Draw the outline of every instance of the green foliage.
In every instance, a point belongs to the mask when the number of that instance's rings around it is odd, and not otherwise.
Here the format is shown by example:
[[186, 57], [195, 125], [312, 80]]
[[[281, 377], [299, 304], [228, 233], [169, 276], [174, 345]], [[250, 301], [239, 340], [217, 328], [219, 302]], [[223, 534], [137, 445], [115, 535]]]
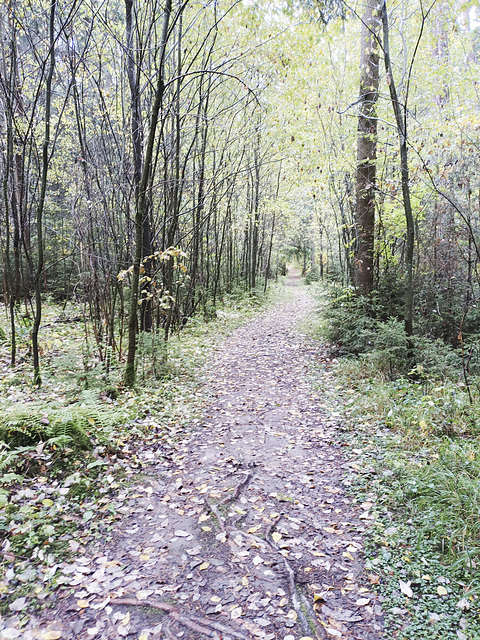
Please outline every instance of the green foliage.
[[[413, 379], [429, 377], [440, 379], [446, 378], [457, 379], [462, 375], [463, 367], [462, 357], [458, 342], [456, 348], [440, 339], [421, 335], [415, 335], [408, 339], [405, 333], [403, 320], [393, 317], [385, 317], [388, 307], [394, 306], [392, 297], [388, 301], [378, 293], [369, 298], [355, 295], [353, 289], [347, 288], [338, 291], [334, 289], [322, 312], [324, 316], [321, 331], [339, 355], [347, 355], [360, 356], [367, 367], [387, 378], [394, 379], [400, 376], [409, 376]], [[466, 341], [465, 350], [469, 356], [469, 369], [471, 373], [477, 373], [479, 364], [477, 341], [475, 335]]]
[[[459, 362], [453, 350], [442, 342], [423, 339], [424, 362], [442, 376], [442, 357], [452, 358], [452, 362], [443, 365], [449, 374], [439, 380], [426, 375], [423, 365], [417, 364], [413, 376], [393, 379], [380, 375], [374, 362], [376, 353], [359, 358], [341, 359], [336, 369], [338, 380], [349, 387], [342, 399], [348, 434], [347, 444], [351, 446], [356, 470], [346, 480], [357, 501], [374, 503], [374, 523], [369, 532], [366, 551], [367, 567], [373, 574], [377, 591], [382, 595], [386, 626], [386, 638], [416, 639], [421, 638], [448, 639], [480, 637], [478, 573], [480, 558], [480, 525], [478, 516], [480, 505], [480, 446], [478, 441], [480, 404], [475, 393], [471, 402], [464, 383], [450, 375]], [[391, 345], [396, 329], [384, 323], [385, 343]], [[409, 597], [400, 587], [403, 582], [414, 594]]]
[[[347, 443], [351, 446], [354, 470], [346, 479], [355, 501], [372, 503], [372, 525], [367, 534], [366, 567], [382, 600], [382, 608], [385, 613], [385, 636], [402, 640], [476, 638], [480, 635], [479, 612], [478, 565], [480, 557], [479, 493], [480, 475], [480, 447], [476, 438], [460, 428], [468, 428], [468, 399], [456, 394], [453, 383], [449, 383], [441, 390], [431, 386], [429, 396], [424, 384], [404, 381], [388, 382], [361, 379], [360, 366], [355, 370], [359, 374], [358, 394], [351, 394], [351, 408], [346, 413], [349, 426]], [[435, 436], [443, 430], [442, 422], [446, 417], [462, 439]], [[401, 590], [402, 583], [412, 590], [411, 597]], [[361, 403], [366, 394], [370, 399]]]
[[402, 500], [397, 502], [403, 502], [417, 522], [418, 536], [435, 541], [442, 553], [446, 553], [449, 559], [456, 557], [457, 563], [464, 562], [473, 574], [478, 567], [480, 559], [480, 521], [478, 516], [480, 507], [480, 446], [477, 441], [459, 442], [446, 439], [435, 452], [428, 454], [432, 457], [423, 463], [406, 467], [403, 480], [399, 478], [402, 489]]
[[325, 320], [322, 332], [327, 339], [340, 349], [340, 353], [357, 355], [370, 351], [373, 347], [376, 323], [372, 315], [373, 309], [370, 301], [362, 297], [355, 296], [352, 288], [341, 290], [332, 297], [329, 304], [323, 309]]
[[105, 444], [109, 443], [109, 432], [114, 425], [122, 420], [119, 412], [101, 402], [91, 393], [84, 392], [83, 397], [83, 402], [64, 406], [54, 403], [28, 403], [30, 404], [4, 402], [2, 408], [2, 417], [0, 421], [0, 439], [10, 447], [26, 447], [43, 442], [54, 443], [58, 446], [68, 445], [81, 449], [91, 449], [96, 441]]
[[304, 276], [305, 282], [308, 286], [314, 282], [318, 282], [320, 279], [320, 270], [316, 266], [313, 268], [308, 268]]

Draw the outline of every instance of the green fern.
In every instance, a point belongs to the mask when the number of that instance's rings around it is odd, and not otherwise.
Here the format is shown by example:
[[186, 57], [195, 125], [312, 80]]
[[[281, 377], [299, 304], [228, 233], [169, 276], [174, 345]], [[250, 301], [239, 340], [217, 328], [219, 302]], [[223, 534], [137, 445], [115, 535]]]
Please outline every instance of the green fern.
[[9, 447], [3, 443], [0, 443], [2, 446], [0, 450], [0, 474], [7, 469], [11, 470], [15, 468], [18, 464], [22, 464], [24, 458], [23, 454], [32, 452], [36, 448], [32, 447], [18, 447], [13, 449], [9, 449]]
[[59, 442], [81, 449], [91, 449], [96, 441], [102, 444], [111, 444], [114, 427], [122, 421], [122, 415], [110, 406], [101, 402], [93, 392], [83, 392], [81, 404], [77, 402], [66, 406], [50, 403], [32, 403], [26, 408], [24, 404], [16, 403], [4, 404], [0, 409], [2, 417], [0, 421], [0, 440], [13, 447], [34, 445], [54, 439]]

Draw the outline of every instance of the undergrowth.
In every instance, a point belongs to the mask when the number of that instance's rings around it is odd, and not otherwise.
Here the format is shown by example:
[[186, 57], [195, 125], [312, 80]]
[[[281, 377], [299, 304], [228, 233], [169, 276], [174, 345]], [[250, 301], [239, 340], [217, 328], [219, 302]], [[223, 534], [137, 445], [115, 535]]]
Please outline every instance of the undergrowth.
[[330, 352], [336, 357], [334, 370], [337, 387], [329, 400], [343, 415], [345, 434], [345, 450], [349, 451], [350, 471], [345, 480], [356, 502], [371, 502], [374, 520], [368, 535], [367, 566], [385, 612], [385, 637], [400, 640], [424, 638], [433, 639], [478, 640], [480, 636], [480, 587], [477, 579], [480, 565], [480, 383], [476, 376], [478, 364], [471, 361], [465, 378], [461, 351], [440, 341], [417, 336], [413, 340], [414, 361], [401, 322], [394, 318], [375, 318], [371, 302], [352, 298], [349, 292], [332, 302], [330, 293], [323, 288], [318, 293], [324, 312], [315, 332], [330, 341]]

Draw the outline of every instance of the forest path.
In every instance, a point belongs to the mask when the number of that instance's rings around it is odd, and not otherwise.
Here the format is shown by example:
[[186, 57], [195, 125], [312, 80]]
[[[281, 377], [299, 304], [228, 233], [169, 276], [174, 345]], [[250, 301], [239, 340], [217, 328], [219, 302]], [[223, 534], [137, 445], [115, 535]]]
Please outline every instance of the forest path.
[[377, 639], [381, 637], [381, 611], [374, 594], [369, 591], [361, 557], [368, 504], [353, 507], [342, 486], [342, 477], [348, 465], [342, 456], [336, 421], [321, 393], [315, 392], [307, 376], [329, 365], [321, 344], [300, 334], [297, 326], [314, 313], [314, 302], [293, 272], [288, 279], [289, 297], [236, 331], [219, 349], [207, 368], [209, 399], [201, 421], [177, 439], [170, 455], [166, 455], [143, 476], [113, 539], [93, 554], [88, 552], [62, 570], [72, 590], [57, 600], [57, 611], [43, 614], [51, 618], [37, 621], [37, 630], [53, 629], [52, 638], [137, 638], [141, 640], [179, 638], [188, 640], [204, 638], [286, 640], [313, 638]]

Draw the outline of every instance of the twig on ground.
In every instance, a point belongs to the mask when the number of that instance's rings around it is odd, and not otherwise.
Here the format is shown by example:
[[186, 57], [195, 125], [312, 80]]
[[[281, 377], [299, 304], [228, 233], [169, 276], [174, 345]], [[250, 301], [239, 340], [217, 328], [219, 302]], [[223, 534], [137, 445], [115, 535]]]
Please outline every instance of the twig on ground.
[[167, 612], [171, 618], [180, 624], [205, 635], [212, 638], [218, 637], [214, 630], [220, 631], [240, 640], [249, 640], [246, 636], [226, 626], [203, 617], [199, 617], [188, 614], [188, 616], [183, 616], [177, 608], [173, 605], [152, 599], [138, 600], [134, 598], [119, 598], [110, 600], [110, 603], [114, 605], [141, 606], [147, 606]]
[[[234, 631], [230, 628], [220, 623], [213, 621], [207, 620], [208, 624], [214, 629], [222, 632], [222, 633], [231, 635], [236, 638], [240, 640], [248, 640], [248, 638], [242, 634]], [[203, 617], [201, 620], [205, 620]]]
[[178, 612], [173, 611], [168, 614], [171, 618], [180, 624], [192, 630], [207, 636], [211, 638], [216, 638], [217, 634], [210, 628], [205, 627], [200, 625], [194, 621], [187, 618], [181, 616]]
[[27, 561], [30, 560], [28, 557], [16, 554], [14, 554], [8, 551], [0, 551], [0, 555], [4, 557], [7, 562], [13, 562], [18, 559]]

